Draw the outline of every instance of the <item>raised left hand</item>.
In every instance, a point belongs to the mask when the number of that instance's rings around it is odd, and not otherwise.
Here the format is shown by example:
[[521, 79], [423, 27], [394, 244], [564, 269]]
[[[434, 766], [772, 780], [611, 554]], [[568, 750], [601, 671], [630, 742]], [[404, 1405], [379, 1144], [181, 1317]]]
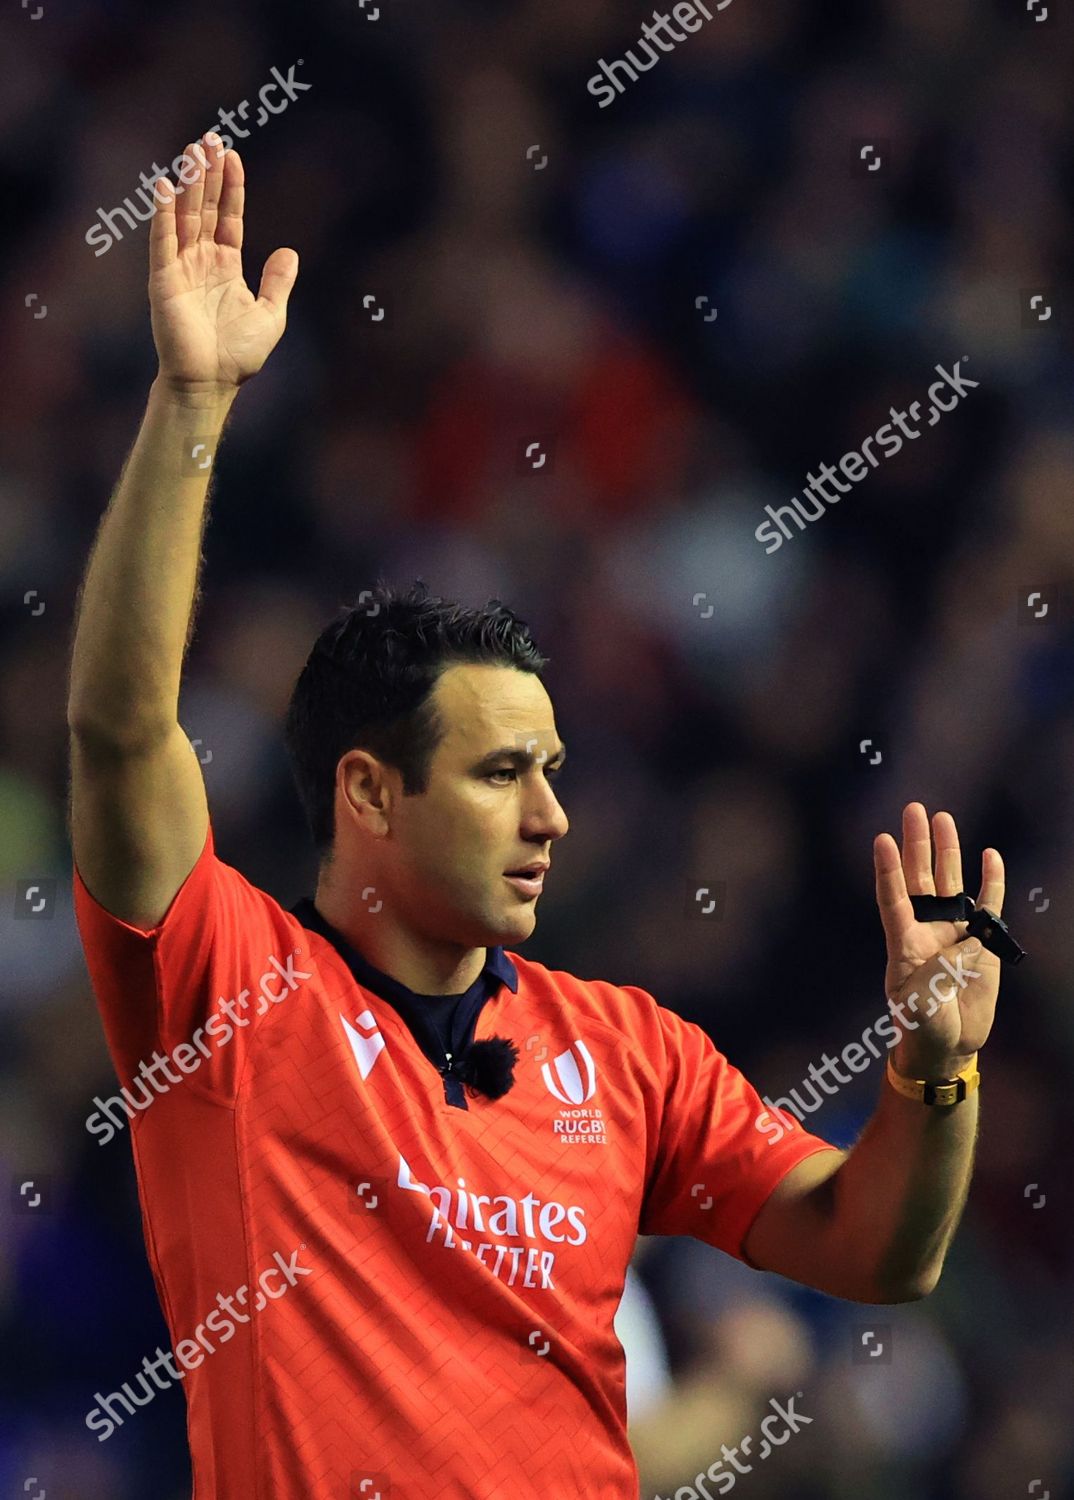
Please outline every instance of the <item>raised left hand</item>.
[[[963, 890], [960, 844], [953, 816], [946, 812], [935, 813], [931, 824], [936, 846], [934, 871], [928, 812], [919, 801], [904, 807], [902, 855], [890, 833], [880, 833], [873, 842], [877, 901], [887, 941], [885, 992], [903, 1037], [892, 1053], [893, 1066], [902, 1075], [930, 1080], [953, 1077], [986, 1042], [994, 1020], [1000, 977], [1000, 958], [965, 937], [966, 921], [918, 922], [908, 895], [954, 896]], [[999, 852], [989, 847], [983, 852], [980, 894], [974, 899], [1000, 916], [1005, 889], [1004, 866]]]

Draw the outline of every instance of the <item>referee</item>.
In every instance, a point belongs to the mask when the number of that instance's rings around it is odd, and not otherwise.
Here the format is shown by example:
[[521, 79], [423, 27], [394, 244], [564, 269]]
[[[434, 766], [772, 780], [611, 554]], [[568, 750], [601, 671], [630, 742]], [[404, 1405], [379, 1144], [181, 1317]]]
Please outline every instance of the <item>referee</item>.
[[[874, 1116], [851, 1152], [835, 1149], [785, 1111], [772, 1112], [708, 1037], [640, 989], [555, 971], [520, 955], [568, 821], [554, 788], [565, 754], [528, 627], [497, 600], [478, 611], [379, 584], [322, 631], [296, 684], [286, 722], [287, 747], [320, 861], [316, 894], [287, 910], [217, 857], [200, 765], [177, 719], [182, 664], [192, 625], [212, 456], [238, 388], [259, 370], [282, 334], [299, 259], [289, 248], [268, 257], [256, 299], [242, 280], [244, 173], [238, 154], [209, 133], [181, 192], [161, 179], [150, 234], [150, 306], [159, 367], [140, 432], [99, 530], [80, 596], [69, 692], [76, 916], [119, 1087], [87, 1124], [102, 1142], [129, 1128], [149, 1256], [172, 1343], [117, 1392], [99, 1393], [86, 1425], [104, 1442], [161, 1388], [161, 1363], [183, 1383], [197, 1500], [417, 1500], [636, 1500], [639, 1478], [626, 1436], [624, 1356], [612, 1326], [637, 1234], [689, 1234], [745, 1262], [853, 1302], [917, 1300], [935, 1287], [967, 1194], [978, 1116], [976, 1057], [995, 1016], [1000, 960], [967, 940], [964, 921], [916, 921], [910, 895], [954, 897], [963, 891], [958, 838], [951, 815], [906, 806], [901, 850], [887, 833], [874, 842], [877, 898], [889, 949], [884, 991], [898, 1017]], [[979, 901], [999, 913], [1005, 888], [1001, 858], [985, 850]], [[728, 1488], [734, 1472], [718, 1457], [693, 1483]]]

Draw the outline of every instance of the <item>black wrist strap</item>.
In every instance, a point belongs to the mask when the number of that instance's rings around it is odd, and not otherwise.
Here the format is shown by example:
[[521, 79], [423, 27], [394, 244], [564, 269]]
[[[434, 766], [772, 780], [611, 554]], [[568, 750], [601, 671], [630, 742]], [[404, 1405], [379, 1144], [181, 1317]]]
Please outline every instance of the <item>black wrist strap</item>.
[[964, 891], [956, 896], [942, 897], [927, 895], [914, 895], [910, 897], [915, 918], [920, 921], [966, 921], [968, 925], [966, 936], [976, 936], [989, 951], [1015, 965], [1026, 956], [1026, 952], [1011, 935], [1007, 926], [1001, 918], [987, 907], [977, 908], [972, 898]]

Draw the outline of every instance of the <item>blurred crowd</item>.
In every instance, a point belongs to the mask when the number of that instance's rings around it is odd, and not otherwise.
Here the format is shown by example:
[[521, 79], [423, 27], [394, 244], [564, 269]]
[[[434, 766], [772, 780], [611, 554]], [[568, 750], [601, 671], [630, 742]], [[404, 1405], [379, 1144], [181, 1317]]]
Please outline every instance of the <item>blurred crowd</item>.
[[[190, 1495], [182, 1397], [171, 1390], [104, 1445], [82, 1426], [94, 1392], [115, 1389], [166, 1336], [146, 1258], [128, 1148], [102, 1149], [83, 1128], [90, 1100], [114, 1081], [73, 925], [67, 833], [66, 673], [76, 593], [91, 541], [138, 426], [155, 366], [146, 299], [147, 227], [138, 224], [98, 257], [85, 238], [92, 223], [271, 75], [300, 60], [309, 90], [238, 142], [247, 175], [246, 275], [255, 290], [266, 255], [285, 244], [302, 257], [285, 340], [235, 404], [217, 467], [199, 609], [179, 717], [201, 749], [219, 855], [287, 905], [314, 890], [315, 867], [280, 739], [288, 693], [321, 624], [381, 575], [473, 603], [502, 597], [533, 626], [570, 760], [558, 788], [572, 821], [525, 955], [580, 975], [640, 986], [704, 1029], [763, 1093], [785, 1092], [825, 1050], [837, 1052], [883, 1009], [883, 953], [870, 846], [913, 799], [956, 816], [971, 896], [987, 844], [1007, 861], [1006, 917], [1030, 958], [1005, 973], [995, 1033], [982, 1055], [982, 1129], [970, 1203], [939, 1289], [922, 1303], [873, 1309], [820, 1297], [687, 1240], [640, 1240], [619, 1319], [642, 1496], [671, 1495], [756, 1427], [770, 1400], [797, 1392], [813, 1423], [737, 1483], [754, 1500], [1001, 1500], [1074, 1494], [1071, 1182], [1074, 884], [1074, 505], [1070, 180], [1074, 27], [1034, 0], [886, 0], [865, 10], [807, 0], [736, 0], [602, 109], [585, 87], [599, 60], [623, 56], [651, 11], [600, 0], [336, 0], [299, 7], [40, 0], [0, 17], [0, 170], [7, 232], [0, 267], [0, 325], [6, 357], [0, 420], [0, 1145], [6, 1179], [0, 1263], [0, 1489], [99, 1500]], [[957, 361], [980, 386], [771, 557], [753, 533], [823, 462], [835, 463]], [[883, 1087], [879, 1063], [810, 1118], [808, 1129], [849, 1147]], [[50, 904], [38, 920], [25, 919], [28, 883]], [[691, 897], [703, 885], [721, 893], [710, 919]], [[866, 1328], [890, 1357], [861, 1358]]]

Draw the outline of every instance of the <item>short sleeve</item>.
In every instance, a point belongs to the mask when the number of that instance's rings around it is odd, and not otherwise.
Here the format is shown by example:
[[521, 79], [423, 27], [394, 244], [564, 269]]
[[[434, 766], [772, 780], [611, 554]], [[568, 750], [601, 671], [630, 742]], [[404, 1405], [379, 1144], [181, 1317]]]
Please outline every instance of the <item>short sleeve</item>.
[[776, 1123], [753, 1086], [714, 1045], [702, 1029], [651, 1001], [656, 1013], [652, 1062], [663, 1071], [663, 1097], [657, 1146], [645, 1190], [639, 1229], [642, 1234], [690, 1235], [745, 1261], [742, 1244], [753, 1222], [770, 1193], [793, 1167], [818, 1151], [839, 1149], [805, 1130], [785, 1111]]
[[92, 895], [74, 866], [74, 909], [88, 971], [117, 1075], [124, 1086], [139, 1075], [142, 1089], [163, 1090], [180, 1079], [228, 1103], [234, 1100], [252, 1037], [263, 1017], [301, 983], [302, 973], [294, 952], [299, 926], [273, 899], [216, 856], [211, 824], [201, 853], [158, 926], [144, 931], [109, 913]]

